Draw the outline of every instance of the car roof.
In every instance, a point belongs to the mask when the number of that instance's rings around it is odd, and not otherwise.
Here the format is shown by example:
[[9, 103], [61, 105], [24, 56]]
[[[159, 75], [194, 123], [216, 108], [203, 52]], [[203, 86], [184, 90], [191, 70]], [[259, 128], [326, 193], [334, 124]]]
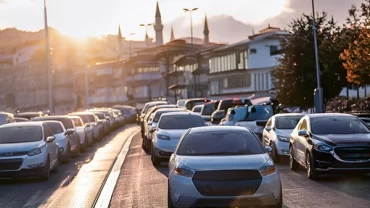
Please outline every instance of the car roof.
[[11, 123], [0, 126], [0, 128], [5, 127], [10, 127], [25, 126], [38, 126], [42, 127], [43, 126], [41, 125], [45, 123], [42, 121], [37, 121], [33, 122], [21, 122]]
[[218, 126], [213, 126], [197, 127], [191, 128], [191, 129], [190, 133], [194, 133], [211, 132], [220, 132], [241, 131], [250, 132], [251, 134], [251, 130], [248, 128], [237, 126], [220, 126], [216, 125]]
[[308, 114], [306, 115], [310, 118], [318, 118], [333, 117], [356, 117], [356, 116], [348, 114], [342, 113], [317, 113], [313, 114]]
[[162, 116], [171, 116], [182, 115], [186, 115], [199, 116], [199, 114], [187, 111], [188, 112], [184, 112], [180, 111], [181, 112], [170, 112], [162, 114]]
[[161, 108], [163, 109], [159, 109], [153, 113], [161, 112], [172, 111], [176, 111], [185, 112], [187, 111], [183, 108]]
[[67, 118], [71, 119], [70, 116], [66, 115], [63, 115], [59, 116], [45, 116], [35, 117], [31, 119], [39, 119], [46, 118], [47, 120], [52, 119], [54, 119]]
[[278, 117], [282, 117], [285, 116], [283, 117], [292, 116], [304, 116], [308, 114], [302, 113], [282, 113], [280, 114], [276, 114], [273, 116]]

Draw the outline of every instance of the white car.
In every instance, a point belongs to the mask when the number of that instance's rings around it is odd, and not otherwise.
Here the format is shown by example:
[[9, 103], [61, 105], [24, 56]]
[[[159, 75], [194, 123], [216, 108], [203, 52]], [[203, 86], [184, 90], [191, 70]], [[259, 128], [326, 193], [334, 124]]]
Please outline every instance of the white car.
[[156, 128], [152, 128], [152, 139], [151, 156], [151, 160], [154, 166], [160, 165], [162, 161], [169, 159], [171, 155], [175, 150], [179, 141], [181, 136], [190, 128], [197, 127], [206, 126], [206, 125], [200, 115], [195, 113], [189, 112], [173, 112], [162, 114], [159, 120]]
[[56, 139], [48, 125], [43, 122], [20, 122], [18, 123], [7, 124], [0, 127], [0, 178], [34, 177], [41, 177], [45, 180], [49, 180], [50, 171], [57, 170], [59, 163], [58, 157], [59, 155], [59, 148], [55, 140]]
[[241, 127], [214, 126], [208, 127], [191, 128], [183, 135], [175, 152], [171, 157], [169, 162], [168, 191], [168, 207], [175, 207], [179, 208], [186, 207], [257, 207], [263, 206], [276, 207], [282, 208], [282, 188], [279, 174], [268, 152], [272, 151], [270, 147], [264, 148], [255, 134], [249, 128]]
[[290, 135], [294, 129], [301, 118], [307, 114], [293, 113], [286, 113], [284, 114], [277, 114], [271, 117], [268, 121], [263, 131], [262, 136], [262, 140], [263, 144], [272, 148], [272, 152], [271, 155], [275, 162], [278, 162], [282, 156], [289, 156], [289, 147]]
[[75, 125], [77, 133], [78, 133], [80, 139], [81, 145], [81, 152], [86, 152], [88, 148], [89, 144], [88, 136], [87, 136], [86, 132], [85, 128], [86, 129], [85, 125], [82, 119], [78, 116], [69, 116], [73, 121]]

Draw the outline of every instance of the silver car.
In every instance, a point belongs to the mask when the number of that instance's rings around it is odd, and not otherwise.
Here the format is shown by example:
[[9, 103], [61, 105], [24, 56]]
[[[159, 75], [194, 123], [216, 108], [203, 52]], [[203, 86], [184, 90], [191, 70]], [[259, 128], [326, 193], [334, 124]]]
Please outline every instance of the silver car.
[[268, 121], [263, 131], [262, 137], [262, 141], [264, 145], [272, 147], [272, 151], [271, 155], [275, 162], [278, 162], [282, 156], [289, 157], [289, 147], [290, 135], [293, 131], [299, 121], [305, 114], [291, 113], [284, 114], [278, 114], [271, 117]]
[[255, 134], [249, 128], [241, 127], [213, 126], [207, 127], [191, 128], [183, 135], [175, 152], [171, 157], [169, 162], [168, 191], [168, 207], [258, 207], [262, 206], [275, 207], [282, 207], [282, 188], [279, 174], [268, 152], [272, 151], [270, 147], [264, 148]]
[[175, 150], [179, 141], [181, 136], [190, 128], [197, 127], [206, 126], [206, 125], [200, 115], [195, 113], [189, 112], [173, 112], [162, 114], [158, 122], [157, 127], [152, 129], [153, 136], [152, 137], [151, 160], [154, 166], [160, 165], [162, 161], [169, 159], [171, 155]]
[[83, 152], [87, 151], [89, 144], [88, 138], [86, 132], [86, 128], [84, 123], [82, 119], [78, 116], [69, 116], [73, 121], [76, 127], [76, 130], [79, 135], [80, 140], [81, 144], [81, 151]]
[[76, 112], [74, 113], [70, 113], [69, 116], [77, 116], [81, 118], [83, 120], [85, 127], [86, 134], [88, 139], [89, 145], [90, 146], [94, 143], [94, 139], [96, 138], [95, 134], [97, 134], [98, 130], [95, 119], [95, 115], [93, 113], [87, 112]]
[[40, 122], [21, 122], [17, 123], [7, 124], [0, 127], [0, 155], [1, 159], [0, 172], [0, 178], [34, 177], [41, 177], [45, 180], [49, 179], [50, 171], [57, 169], [59, 164], [58, 156], [59, 154], [59, 148], [55, 140], [57, 140], [46, 123]]

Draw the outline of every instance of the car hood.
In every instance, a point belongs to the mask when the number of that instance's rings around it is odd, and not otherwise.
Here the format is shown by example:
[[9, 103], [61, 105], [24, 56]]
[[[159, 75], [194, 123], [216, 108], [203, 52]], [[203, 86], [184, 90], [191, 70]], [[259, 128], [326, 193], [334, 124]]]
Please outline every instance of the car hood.
[[0, 155], [1, 153], [18, 152], [27, 152], [31, 150], [39, 147], [43, 145], [43, 142], [41, 141], [37, 141], [39, 142], [32, 142], [22, 143], [4, 144], [0, 144]]
[[278, 135], [289, 137], [290, 137], [291, 132], [292, 134], [293, 129], [275, 129], [275, 133]]
[[313, 134], [313, 138], [329, 144], [330, 145], [334, 146], [339, 145], [370, 145], [370, 134], [328, 134], [324, 135], [320, 134], [321, 135], [315, 134]]
[[188, 130], [186, 129], [169, 130], [166, 130], [161, 129], [155, 133], [158, 134], [169, 136], [172, 139], [180, 139], [180, 137]]
[[218, 156], [177, 156], [179, 162], [188, 167], [195, 170], [215, 170], [250, 169], [260, 169], [269, 159], [269, 155], [266, 153], [262, 154], [250, 155], [240, 155], [224, 156], [226, 155]]

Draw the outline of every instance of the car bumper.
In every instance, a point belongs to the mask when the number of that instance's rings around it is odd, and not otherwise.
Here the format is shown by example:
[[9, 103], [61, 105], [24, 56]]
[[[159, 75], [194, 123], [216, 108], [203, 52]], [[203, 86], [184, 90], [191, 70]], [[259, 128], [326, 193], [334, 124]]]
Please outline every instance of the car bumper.
[[158, 143], [154, 143], [153, 146], [154, 155], [159, 158], [164, 159], [169, 159], [174, 152], [176, 148], [176, 145], [174, 148], [174, 146], [169, 144], [167, 145], [162, 144], [158, 146]]
[[366, 162], [342, 162], [335, 158], [332, 153], [318, 152], [320, 151], [313, 150], [312, 152], [313, 158], [315, 162], [315, 167], [317, 171], [322, 172], [336, 173], [353, 172], [362, 172], [366, 173], [370, 172], [370, 161]]
[[22, 177], [38, 177], [43, 175], [45, 171], [45, 166], [41, 166], [43, 167], [39, 167], [30, 169], [23, 169], [16, 171], [14, 171], [0, 172], [0, 178], [5, 178]]
[[43, 150], [41, 154], [36, 155], [32, 156], [27, 156], [27, 155], [20, 157], [2, 157], [0, 160], [0, 166], [1, 168], [0, 173], [0, 177], [11, 177], [30, 176], [34, 176], [42, 174], [41, 170], [45, 167], [46, 163], [46, 160], [47, 156], [45, 150]]
[[281, 190], [281, 184], [279, 176], [277, 172], [276, 173], [263, 177], [262, 181], [257, 191], [253, 195], [237, 196], [227, 196], [223, 197], [217, 196], [205, 196], [200, 194], [197, 189], [194, 185], [191, 178], [180, 176], [175, 174], [171, 174], [169, 178], [169, 185], [171, 196], [172, 201], [176, 207], [227, 207], [250, 206], [257, 206], [274, 205], [278, 204], [282, 193]]

